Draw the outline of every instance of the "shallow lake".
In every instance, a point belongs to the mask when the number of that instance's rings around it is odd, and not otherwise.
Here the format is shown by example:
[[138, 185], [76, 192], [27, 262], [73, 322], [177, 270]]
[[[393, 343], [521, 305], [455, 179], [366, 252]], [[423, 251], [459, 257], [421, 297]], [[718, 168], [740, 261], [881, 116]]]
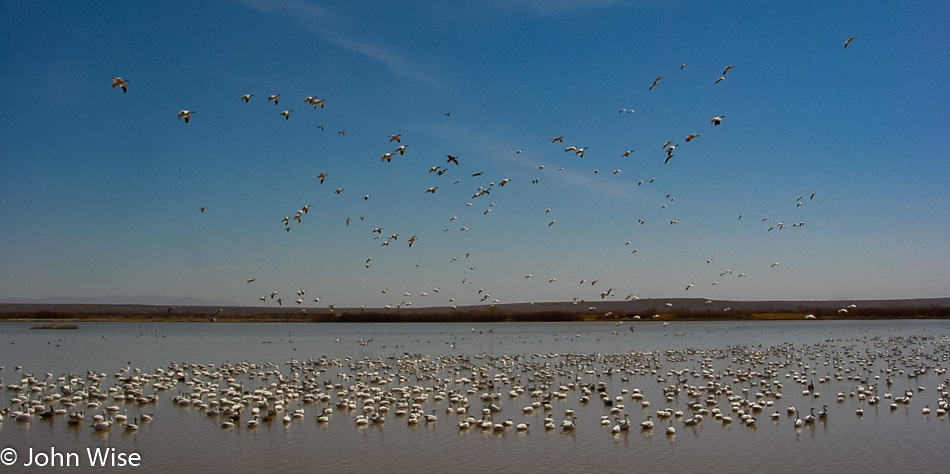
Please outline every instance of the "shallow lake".
[[[712, 472], [793, 471], [818, 468], [843, 472], [941, 472], [950, 462], [948, 416], [936, 414], [950, 359], [950, 321], [892, 321], [831, 321], [571, 323], [249, 324], [191, 323], [82, 323], [76, 330], [37, 330], [34, 323], [0, 324], [0, 405], [14, 412], [28, 405], [23, 400], [45, 400], [29, 422], [17, 422], [8, 414], [0, 425], [0, 448], [10, 448], [18, 457], [7, 469], [38, 471], [43, 468], [28, 465], [33, 452], [34, 463], [77, 461], [79, 470], [93, 470], [86, 449], [140, 456], [138, 471], [203, 470], [246, 472], [274, 468], [296, 471], [353, 470], [428, 472], [500, 470], [610, 472], [625, 471], [668, 472], [699, 469]], [[207, 416], [207, 409], [224, 406], [228, 385], [246, 397], [265, 391], [260, 419], [278, 403], [284, 408], [271, 419], [249, 428], [251, 405], [234, 428], [221, 428], [224, 415]], [[97, 387], [105, 399], [79, 398], [67, 411], [85, 411], [85, 421], [69, 426], [66, 415], [37, 416], [50, 408], [62, 408], [63, 388], [73, 378], [73, 394]], [[101, 432], [90, 427], [96, 413], [138, 419], [138, 430], [124, 430], [120, 422]], [[158, 401], [116, 400], [135, 375], [144, 396], [158, 395]], [[488, 408], [499, 429], [459, 428], [458, 423], [470, 416], [480, 421]], [[796, 428], [795, 420], [824, 410], [828, 416]], [[358, 414], [379, 415], [377, 423], [356, 424]], [[319, 393], [329, 398], [305, 401], [304, 393]], [[626, 415], [630, 430], [612, 430]], [[740, 421], [743, 412], [756, 418], [753, 426]], [[159, 371], [172, 380], [157, 388]], [[575, 430], [561, 428], [565, 419], [574, 419]], [[639, 424], [649, 418], [655, 427], [643, 431]], [[316, 421], [325, 408], [330, 412], [328, 422]], [[77, 453], [77, 457], [49, 457], [50, 453]], [[141, 415], [153, 414], [153, 422], [142, 423]], [[283, 421], [297, 409], [303, 416]], [[100, 408], [86, 408], [89, 401], [100, 402]], [[194, 403], [177, 404], [177, 395]], [[686, 423], [702, 412], [702, 421]], [[397, 413], [405, 403], [410, 414]], [[556, 428], [544, 427], [549, 416]], [[352, 407], [338, 408], [344, 398]]]

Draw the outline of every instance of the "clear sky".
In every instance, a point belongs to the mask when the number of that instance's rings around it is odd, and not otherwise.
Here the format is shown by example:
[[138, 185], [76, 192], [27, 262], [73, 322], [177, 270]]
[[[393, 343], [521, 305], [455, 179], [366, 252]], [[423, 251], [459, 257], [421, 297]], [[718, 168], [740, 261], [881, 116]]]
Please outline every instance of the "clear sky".
[[[942, 1], [707, 1], [541, 0], [366, 2], [275, 0], [176, 2], [3, 2], [0, 11], [0, 300], [66, 297], [166, 303], [180, 301], [276, 306], [273, 290], [292, 308], [300, 290], [307, 290], [300, 307], [470, 304], [493, 302], [596, 300], [612, 287], [605, 299], [687, 297], [722, 299], [843, 299], [945, 297], [950, 288], [950, 3]], [[112, 86], [114, 76], [128, 79], [128, 93]], [[326, 101], [323, 109], [304, 102], [309, 95]], [[194, 111], [188, 123], [176, 117], [181, 109]], [[406, 153], [381, 161], [401, 143]], [[664, 141], [677, 146], [667, 164]], [[307, 204], [308, 212], [283, 224]], [[582, 158], [566, 147], [585, 148]]]

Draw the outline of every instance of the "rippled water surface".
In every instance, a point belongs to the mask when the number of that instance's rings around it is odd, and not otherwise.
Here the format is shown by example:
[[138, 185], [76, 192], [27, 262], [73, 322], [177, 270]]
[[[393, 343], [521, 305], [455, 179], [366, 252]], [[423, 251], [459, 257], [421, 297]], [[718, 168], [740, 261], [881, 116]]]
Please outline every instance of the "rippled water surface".
[[[80, 470], [91, 470], [85, 449], [105, 448], [141, 455], [141, 471], [208, 469], [241, 472], [269, 469], [338, 471], [479, 472], [489, 470], [612, 472], [668, 472], [700, 469], [711, 472], [830, 470], [841, 472], [942, 472], [949, 463], [950, 420], [936, 413], [950, 353], [950, 321], [776, 321], [772, 322], [658, 323], [410, 324], [314, 324], [82, 323], [78, 330], [35, 330], [32, 323], [0, 324], [0, 374], [4, 386], [21, 385], [22, 391], [2, 390], [1, 406], [19, 410], [18, 394], [37, 401], [61, 391], [60, 375], [76, 374], [88, 384], [87, 371], [106, 374], [100, 389], [122, 386], [116, 375], [155, 374], [158, 367], [169, 373], [175, 363], [182, 376], [167, 390], [157, 391], [150, 380], [142, 390], [145, 395], [159, 394], [157, 403], [105, 400], [131, 419], [151, 413], [155, 420], [129, 432], [117, 424], [105, 432], [92, 430], [90, 417], [103, 409], [86, 409], [84, 399], [69, 411], [84, 409], [88, 417], [81, 426], [67, 426], [65, 414], [20, 423], [7, 416], [0, 425], [0, 448], [13, 448], [19, 459], [5, 470], [32, 471], [24, 465], [30, 452], [81, 453]], [[262, 375], [233, 374], [238, 391], [283, 390], [284, 411], [255, 427], [221, 428], [222, 416], [208, 416], [200, 406], [174, 404], [172, 399], [206, 387], [217, 395], [196, 397], [205, 403], [226, 397], [227, 377], [213, 378], [194, 372], [197, 363], [210, 373], [241, 363]], [[456, 424], [469, 415], [479, 419], [489, 402], [502, 409], [492, 415], [493, 422], [529, 423], [528, 431], [461, 429]], [[418, 409], [438, 419], [413, 425], [394, 412], [404, 396], [401, 387], [427, 396]], [[361, 391], [378, 397], [367, 404], [379, 409], [381, 400], [392, 400], [384, 423], [357, 426], [355, 419], [368, 399], [357, 397]], [[796, 429], [787, 407], [798, 407], [802, 417], [827, 405], [828, 417]], [[307, 385], [330, 395], [331, 401], [308, 403], [285, 395]], [[696, 411], [691, 402], [734, 418], [725, 424], [710, 413], [694, 426], [684, 424]], [[466, 398], [469, 414], [448, 413], [453, 393]], [[731, 403], [755, 416], [755, 427], [745, 426]], [[611, 428], [625, 414], [632, 423], [630, 430], [612, 434]], [[576, 430], [563, 431], [566, 410], [574, 410]], [[685, 415], [660, 420], [657, 412], [668, 407]], [[877, 405], [861, 399], [862, 388], [882, 398]], [[314, 417], [325, 408], [333, 410], [328, 423], [318, 423]], [[357, 409], [336, 408], [342, 391]], [[300, 408], [305, 417], [285, 423], [281, 417]], [[651, 416], [654, 429], [642, 431], [639, 424]], [[589, 402], [581, 402], [584, 386], [592, 388]], [[30, 375], [47, 387], [20, 382]], [[545, 429], [543, 420], [550, 415], [557, 428]], [[543, 402], [531, 414], [522, 410], [534, 402]], [[907, 392], [909, 403], [892, 403]], [[630, 397], [639, 389], [643, 400]], [[508, 394], [519, 386], [525, 393]]]

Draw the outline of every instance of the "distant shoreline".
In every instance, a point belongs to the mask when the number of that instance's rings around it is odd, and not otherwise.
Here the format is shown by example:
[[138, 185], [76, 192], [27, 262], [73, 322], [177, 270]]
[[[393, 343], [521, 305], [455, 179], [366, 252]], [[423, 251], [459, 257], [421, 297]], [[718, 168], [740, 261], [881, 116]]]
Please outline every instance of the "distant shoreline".
[[817, 319], [950, 319], [950, 298], [903, 299], [898, 300], [818, 301], [732, 301], [679, 298], [621, 301], [520, 303], [451, 307], [426, 307], [393, 309], [375, 308], [281, 307], [126, 305], [118, 304], [48, 304], [18, 303], [0, 304], [0, 321], [59, 322], [372, 322], [531, 322], [554, 321], [727, 321], [750, 320], [802, 320], [811, 314]]

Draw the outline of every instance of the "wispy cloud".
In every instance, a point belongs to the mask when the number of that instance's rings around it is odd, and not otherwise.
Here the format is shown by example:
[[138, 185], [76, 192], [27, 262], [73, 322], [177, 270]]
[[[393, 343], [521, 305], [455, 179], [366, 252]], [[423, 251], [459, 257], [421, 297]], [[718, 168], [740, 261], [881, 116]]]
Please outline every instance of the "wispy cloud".
[[423, 72], [415, 63], [393, 48], [366, 41], [354, 40], [351, 35], [344, 32], [356, 29], [346, 26], [351, 23], [348, 19], [324, 7], [299, 0], [236, 0], [239, 2], [259, 11], [283, 17], [302, 29], [308, 31], [330, 43], [362, 55], [372, 60], [384, 63], [394, 74], [421, 82], [440, 89], [445, 88], [439, 79]]
[[613, 198], [632, 198], [636, 196], [635, 185], [633, 188], [628, 181], [616, 180], [611, 180], [610, 176], [595, 175], [591, 172], [582, 172], [575, 170], [566, 170], [558, 170], [553, 176], [557, 179], [576, 187]]
[[574, 169], [559, 169], [550, 165], [541, 173], [538, 167], [541, 162], [527, 157], [527, 154], [514, 154], [518, 147], [490, 131], [474, 130], [464, 126], [441, 124], [433, 130], [443, 136], [452, 137], [453, 141], [467, 143], [470, 147], [477, 148], [480, 152], [481, 156], [501, 167], [509, 167], [520, 174], [540, 177], [545, 180], [550, 179], [560, 184], [567, 189], [589, 192], [615, 199], [629, 199], [639, 196], [636, 187], [626, 180], [616, 179], [609, 173], [582, 172]]
[[527, 9], [542, 14], [547, 15], [560, 13], [566, 11], [622, 3], [624, 0], [503, 0], [503, 4], [507, 8]]

